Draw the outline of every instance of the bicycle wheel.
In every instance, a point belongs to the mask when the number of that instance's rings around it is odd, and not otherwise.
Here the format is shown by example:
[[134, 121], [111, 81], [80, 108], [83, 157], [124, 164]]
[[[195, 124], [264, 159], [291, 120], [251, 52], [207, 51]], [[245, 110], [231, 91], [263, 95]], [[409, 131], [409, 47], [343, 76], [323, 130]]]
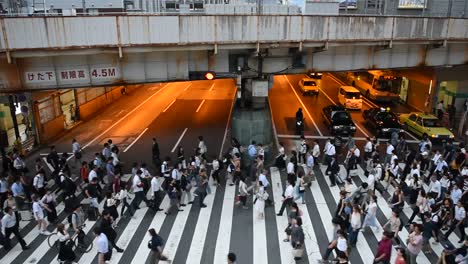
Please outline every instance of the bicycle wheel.
[[87, 253], [91, 251], [93, 247], [93, 239], [86, 235], [83, 238], [83, 243], [81, 243], [78, 241], [78, 237], [75, 237], [74, 242], [75, 248], [85, 253]]
[[52, 233], [48, 236], [47, 240], [49, 247], [53, 248], [57, 248], [58, 250], [59, 246], [59, 242], [57, 233]]

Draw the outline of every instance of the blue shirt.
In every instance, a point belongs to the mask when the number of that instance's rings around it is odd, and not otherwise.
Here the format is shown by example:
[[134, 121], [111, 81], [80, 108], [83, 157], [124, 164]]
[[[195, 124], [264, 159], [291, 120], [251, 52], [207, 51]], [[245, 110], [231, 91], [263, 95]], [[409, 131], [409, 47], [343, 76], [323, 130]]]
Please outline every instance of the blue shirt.
[[13, 182], [12, 189], [13, 195], [14, 197], [19, 196], [23, 196], [24, 194], [24, 188], [21, 183], [19, 183], [15, 182], [14, 184]]
[[249, 145], [248, 150], [248, 152], [249, 156], [253, 158], [254, 157], [257, 155], [257, 150], [254, 145]]
[[114, 172], [114, 167], [112, 163], [107, 163], [106, 166], [107, 175], [113, 176], [115, 175]]

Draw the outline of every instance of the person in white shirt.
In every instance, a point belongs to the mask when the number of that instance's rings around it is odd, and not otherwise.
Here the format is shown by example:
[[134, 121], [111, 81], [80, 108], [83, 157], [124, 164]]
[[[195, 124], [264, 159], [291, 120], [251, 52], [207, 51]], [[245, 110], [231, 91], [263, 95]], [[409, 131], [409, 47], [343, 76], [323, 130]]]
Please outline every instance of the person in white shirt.
[[445, 240], [447, 240], [450, 235], [457, 227], [460, 232], [461, 236], [459, 241], [458, 242], [458, 243], [462, 243], [465, 239], [466, 235], [465, 233], [465, 229], [466, 225], [465, 224], [466, 212], [464, 207], [461, 201], [459, 200], [456, 205], [455, 207], [454, 214], [454, 218], [451, 225], [449, 229], [445, 234]]
[[107, 237], [102, 231], [100, 227], [95, 227], [93, 231], [96, 236], [97, 236], [96, 245], [98, 256], [98, 264], [105, 264], [106, 262], [106, 255], [108, 255], [109, 249], [109, 242]]
[[141, 201], [145, 201], [146, 205], [149, 206], [150, 204], [149, 200], [147, 199], [143, 189], [143, 183], [141, 180], [142, 171], [138, 169], [136, 174], [133, 178], [132, 186], [135, 197], [133, 201], [132, 200], [133, 209], [135, 210], [139, 209], [139, 204], [140, 206]]
[[199, 136], [198, 139], [199, 140], [198, 147], [200, 153], [205, 160], [205, 155], [207, 151], [207, 148], [204, 141], [203, 136]]
[[370, 202], [367, 209], [367, 213], [364, 220], [362, 227], [363, 231], [366, 227], [372, 227], [376, 228], [376, 232], [378, 232], [379, 228], [378, 223], [377, 225], [377, 220], [376, 216], [377, 210], [378, 209], [376, 201], [377, 201], [377, 196], [373, 195], [371, 195]]
[[445, 157], [440, 157], [438, 162], [436, 163], [435, 172], [436, 174], [440, 176], [444, 171], [444, 168], [448, 168], [448, 165], [444, 158]]
[[23, 250], [25, 250], [29, 249], [29, 248], [24, 240], [21, 235], [19, 231], [16, 217], [12, 208], [11, 207], [7, 207], [3, 209], [5, 213], [1, 220], [1, 231], [4, 238], [4, 249], [7, 251], [11, 250], [10, 237], [12, 233], [15, 235]]
[[324, 149], [325, 157], [325, 165], [329, 166], [330, 163], [333, 156], [334, 157], [336, 154], [336, 149], [334, 145], [331, 141], [332, 140], [328, 140], [326, 144]]
[[429, 186], [429, 194], [435, 195], [435, 199], [439, 199], [441, 194], [441, 185], [439, 181], [438, 181], [436, 176], [432, 176], [431, 178], [431, 182]]
[[95, 165], [93, 165], [93, 169], [91, 170], [90, 171], [88, 175], [88, 182], [92, 182], [95, 177], [97, 179], [98, 178], [98, 174], [97, 173], [98, 167]]
[[163, 163], [161, 165], [161, 172], [166, 179], [170, 177], [170, 169], [168, 165], [168, 162], [167, 161], [163, 161]]
[[176, 167], [172, 170], [171, 175], [171, 177], [172, 179], [177, 181], [180, 180], [179, 176], [179, 172], [177, 168]]
[[434, 153], [433, 157], [431, 159], [431, 173], [434, 172], [435, 169], [439, 160], [442, 156], [439, 150], [436, 150]]
[[454, 184], [450, 195], [452, 200], [454, 204], [457, 204], [460, 199], [461, 199], [462, 195], [462, 191], [458, 186], [457, 184]]
[[299, 163], [301, 163], [305, 164], [306, 162], [307, 144], [304, 136], [301, 136], [300, 140], [299, 153]]
[[318, 163], [320, 156], [320, 147], [317, 140], [314, 140], [313, 146], [312, 149], [312, 155], [314, 159], [315, 163], [315, 164], [319, 164]]
[[269, 188], [270, 184], [266, 176], [267, 172], [267, 170], [265, 169], [263, 169], [262, 173], [259, 174], [258, 179], [261, 183], [262, 181], [262, 185], [265, 191]]
[[353, 211], [350, 217], [350, 222], [349, 241], [351, 246], [355, 247], [357, 242], [359, 231], [362, 225], [362, 219], [361, 221], [362, 216], [360, 207], [356, 203], [353, 207]]
[[386, 154], [385, 152], [384, 167], [385, 167], [391, 162], [391, 158], [393, 154], [394, 148], [394, 147], [390, 142], [389, 140], [387, 143]]
[[287, 165], [287, 174], [295, 174], [294, 168], [294, 164], [291, 159], [290, 159]]
[[307, 153], [307, 160], [306, 165], [307, 171], [304, 173], [307, 175], [311, 175], [313, 174], [313, 170], [315, 158], [314, 158], [313, 154], [309, 153]]
[[294, 189], [293, 184], [292, 182], [288, 180], [287, 182], [287, 186], [283, 195], [283, 200], [279, 213], [278, 212], [277, 216], [282, 216], [283, 213], [286, 208], [286, 206], [290, 207], [293, 201], [294, 195]]
[[449, 189], [451, 184], [450, 182], [450, 178], [449, 180], [448, 175], [443, 175], [441, 179], [440, 178], [441, 193], [441, 197], [443, 198]]
[[158, 176], [154, 175], [151, 180], [151, 188], [153, 200], [153, 208], [158, 211], [162, 211], [164, 209], [160, 209], [159, 206], [160, 195], [161, 187]]
[[44, 174], [46, 173], [42, 170], [40, 170], [36, 175], [33, 180], [33, 186], [35, 191], [39, 196], [43, 196], [45, 193]]
[[373, 169], [370, 174], [369, 172], [369, 174], [366, 183], [367, 181], [369, 191], [370, 193], [374, 192], [375, 188], [375, 169]]
[[38, 229], [40, 234], [47, 236], [51, 234], [47, 230], [48, 223], [45, 218], [44, 209], [45, 205], [40, 202], [35, 194], [31, 195], [31, 197], [33, 203], [32, 207], [34, 216], [37, 222]]
[[366, 137], [366, 143], [364, 147], [364, 155], [365, 155], [364, 157], [366, 160], [371, 158], [372, 156], [373, 149], [373, 145], [371, 140], [370, 137]]
[[81, 164], [81, 160], [82, 156], [81, 151], [81, 147], [80, 145], [75, 138], [73, 138], [72, 143], [72, 152], [74, 156], [75, 165], [76, 167], [76, 163], [77, 163]]

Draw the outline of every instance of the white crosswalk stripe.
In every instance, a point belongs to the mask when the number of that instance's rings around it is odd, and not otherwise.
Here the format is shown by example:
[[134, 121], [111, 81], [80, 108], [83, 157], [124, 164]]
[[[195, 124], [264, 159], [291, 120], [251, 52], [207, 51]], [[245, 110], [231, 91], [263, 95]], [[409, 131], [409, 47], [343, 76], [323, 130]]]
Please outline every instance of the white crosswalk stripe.
[[[134, 218], [125, 220], [116, 243], [120, 247], [126, 250], [122, 253], [114, 253], [109, 263], [124, 263], [141, 264], [147, 261], [150, 251], [147, 245], [149, 238], [146, 227], [153, 228], [159, 233], [166, 234], [163, 253], [172, 260], [183, 257], [186, 263], [225, 263], [227, 255], [233, 248], [232, 238], [234, 234], [243, 228], [242, 223], [234, 222], [237, 212], [249, 212], [249, 221], [245, 223], [251, 224], [251, 236], [245, 238], [245, 248], [253, 246], [252, 255], [247, 257], [253, 264], [280, 263], [294, 263], [291, 243], [282, 242], [286, 236], [284, 231], [287, 225], [287, 211], [281, 216], [275, 216], [281, 208], [283, 190], [286, 174], [273, 167], [270, 171], [273, 206], [265, 208], [265, 219], [259, 219], [255, 208], [244, 211], [235, 210], [236, 187], [223, 184], [212, 188], [212, 193], [205, 198], [206, 208], [199, 208], [197, 197], [193, 205], [182, 207], [184, 211], [168, 218], [163, 212], [155, 212], [146, 207], [136, 211]], [[306, 205], [300, 200], [296, 200], [302, 213], [306, 254], [302, 257], [312, 263], [316, 263], [322, 256], [321, 248], [325, 248], [333, 237], [333, 211], [339, 199], [339, 186], [330, 187], [329, 177], [324, 175], [326, 167], [322, 165], [315, 172], [317, 178], [305, 195]], [[16, 241], [12, 250], [7, 253], [0, 251], [0, 262], [12, 264], [21, 263], [47, 263], [45, 260], [56, 259], [58, 252], [48, 247], [47, 240], [33, 243], [39, 235], [37, 228], [33, 228], [25, 237], [26, 242], [32, 245], [30, 250], [22, 251], [20, 246]], [[357, 253], [351, 255], [351, 263], [372, 263], [375, 250], [372, 245], [381, 239], [383, 222], [378, 222], [379, 230], [369, 228], [359, 233], [356, 248], [351, 249]], [[431, 244], [431, 254], [420, 253], [417, 259], [418, 263], [431, 263], [435, 255], [442, 254], [443, 247], [439, 244]], [[388, 218], [391, 214], [391, 209], [385, 199], [377, 192], [379, 210]], [[96, 245], [90, 252], [83, 254], [77, 261], [81, 263], [96, 263]], [[359, 181], [364, 183], [367, 179], [362, 168], [358, 165], [358, 173], [351, 187], [356, 189]], [[87, 220], [84, 232], [90, 234], [96, 222]], [[454, 232], [448, 240], [454, 245], [458, 247], [459, 234]], [[406, 227], [398, 235], [404, 245], [409, 234]], [[160, 208], [166, 209], [170, 203], [166, 194], [161, 202]], [[404, 215], [408, 219], [413, 211], [405, 203]], [[64, 210], [63, 203], [56, 206], [59, 214]], [[220, 224], [215, 229], [209, 224], [214, 221]], [[392, 263], [397, 252], [392, 248]], [[387, 195], [393, 193], [393, 187], [389, 187]], [[249, 197], [249, 207], [252, 206], [253, 197]], [[234, 252], [240, 256], [243, 252]], [[67, 224], [66, 218], [62, 223]], [[140, 239], [134, 240], [135, 235]], [[223, 200], [217, 202], [215, 198]]]

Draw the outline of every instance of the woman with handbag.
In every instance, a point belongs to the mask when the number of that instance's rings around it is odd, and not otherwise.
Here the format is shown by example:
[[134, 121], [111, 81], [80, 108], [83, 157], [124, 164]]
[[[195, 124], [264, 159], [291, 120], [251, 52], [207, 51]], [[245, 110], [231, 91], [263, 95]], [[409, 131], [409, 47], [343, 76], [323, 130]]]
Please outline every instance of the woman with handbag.
[[57, 219], [56, 204], [56, 198], [55, 196], [49, 189], [45, 188], [45, 195], [42, 197], [41, 202], [46, 205], [45, 209], [46, 209], [47, 218], [50, 223], [54, 223]]
[[297, 204], [294, 201], [291, 206], [290, 210], [288, 214], [288, 225], [285, 229], [286, 237], [287, 238], [282, 241], [284, 242], [288, 242], [290, 241], [292, 229], [291, 230], [293, 223], [293, 219], [295, 219], [300, 216], [300, 211]]
[[77, 258], [73, 250], [73, 242], [70, 237], [70, 236], [65, 228], [64, 224], [61, 223], [57, 225], [57, 233], [59, 245], [59, 250], [58, 259], [59, 263], [67, 263], [72, 262], [73, 264], [78, 263], [73, 261]]
[[292, 219], [291, 233], [291, 237], [292, 253], [294, 257], [294, 260], [298, 261], [302, 258], [304, 251], [304, 242], [305, 236], [302, 227], [302, 219], [299, 217]]

